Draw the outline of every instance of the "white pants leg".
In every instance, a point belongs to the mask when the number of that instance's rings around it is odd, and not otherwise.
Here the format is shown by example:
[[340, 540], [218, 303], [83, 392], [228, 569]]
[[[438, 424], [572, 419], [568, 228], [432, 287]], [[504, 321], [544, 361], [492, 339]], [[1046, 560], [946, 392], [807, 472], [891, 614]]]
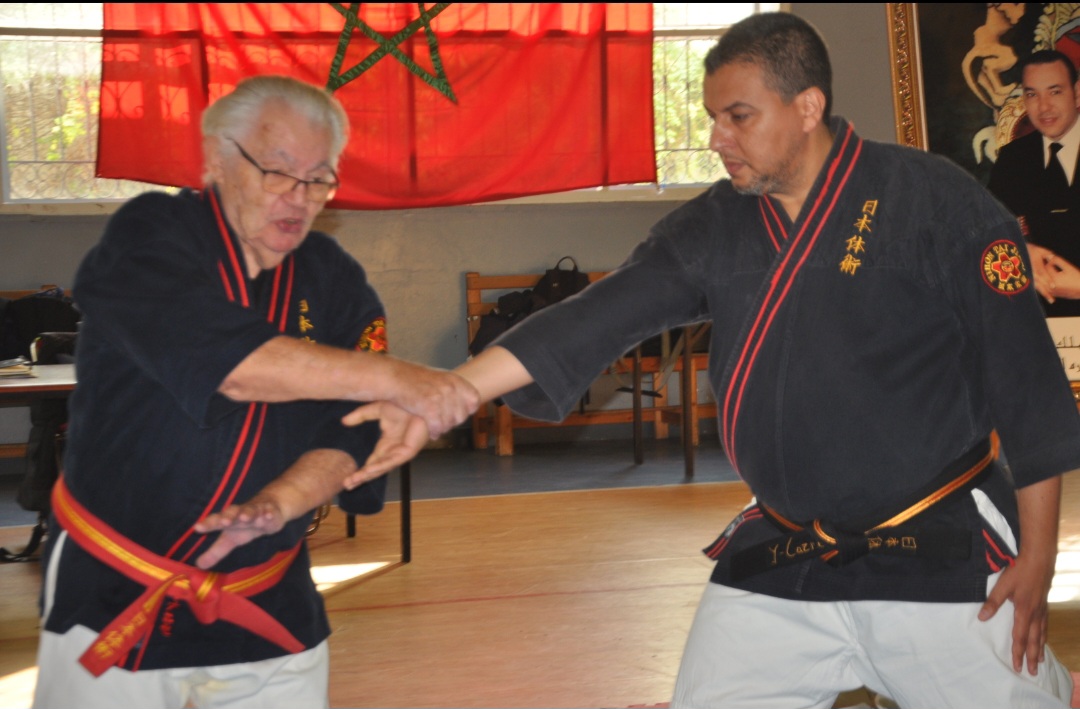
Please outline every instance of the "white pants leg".
[[33, 704], [34, 709], [113, 709], [124, 707], [181, 709], [187, 707], [226, 709], [309, 709], [329, 706], [328, 697], [329, 654], [327, 641], [304, 652], [257, 662], [214, 666], [134, 671], [112, 668], [96, 679], [77, 660], [98, 634], [79, 625], [64, 634], [42, 632], [38, 654], [39, 673]]
[[[64, 709], [169, 708], [262, 709], [266, 708], [301, 709], [328, 707], [329, 655], [326, 640], [308, 651], [257, 662], [133, 672], [113, 667], [95, 679], [77, 660], [95, 640], [98, 633], [77, 625], [63, 635], [42, 630], [38, 653], [39, 672], [33, 704], [34, 709]], [[61, 532], [44, 578], [45, 618], [51, 610], [62, 547], [67, 541], [67, 532]]]
[[1013, 672], [1011, 661], [1012, 604], [1005, 603], [994, 618], [984, 623], [977, 620], [980, 603], [836, 602], [805, 602], [780, 599], [708, 584], [691, 629], [675, 689], [673, 709], [720, 707], [727, 709], [827, 709], [840, 692], [864, 686], [893, 698], [904, 709], [1060, 709], [1069, 706], [1073, 686], [1068, 672], [1049, 651], [1036, 676]]

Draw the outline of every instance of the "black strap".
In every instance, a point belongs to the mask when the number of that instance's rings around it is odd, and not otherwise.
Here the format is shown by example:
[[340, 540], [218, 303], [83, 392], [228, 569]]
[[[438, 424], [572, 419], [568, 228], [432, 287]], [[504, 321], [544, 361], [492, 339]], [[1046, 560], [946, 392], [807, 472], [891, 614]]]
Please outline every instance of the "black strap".
[[[762, 514], [785, 534], [739, 551], [731, 559], [731, 578], [736, 581], [770, 569], [819, 558], [835, 566], [842, 566], [871, 553], [938, 559], [968, 559], [971, 553], [971, 532], [965, 529], [920, 526], [909, 523], [928, 508], [968, 492], [987, 478], [994, 453], [989, 440], [982, 442], [947, 466], [941, 473], [887, 510], [841, 525], [819, 520], [806, 523], [792, 523], [764, 504], [759, 505]], [[889, 524], [895, 518], [902, 518], [898, 524]]]

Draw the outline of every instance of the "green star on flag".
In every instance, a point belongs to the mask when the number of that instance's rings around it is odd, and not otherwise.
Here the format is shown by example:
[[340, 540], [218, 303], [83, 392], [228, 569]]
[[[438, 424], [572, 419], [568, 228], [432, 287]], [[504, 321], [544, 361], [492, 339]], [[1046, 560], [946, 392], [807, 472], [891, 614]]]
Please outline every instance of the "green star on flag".
[[[439, 52], [438, 39], [431, 30], [430, 22], [452, 3], [438, 3], [427, 9], [423, 3], [418, 3], [420, 16], [388, 39], [372, 28], [360, 18], [361, 3], [352, 3], [347, 6], [339, 3], [330, 3], [331, 7], [345, 18], [345, 23], [340, 35], [336, 54], [331, 65], [326, 87], [332, 93], [362, 74], [388, 55], [394, 56], [412, 73], [456, 104], [457, 100], [445, 73]], [[422, 27], [425, 31], [434, 70], [434, 74], [419, 66], [399, 48], [400, 44], [418, 32]], [[363, 60], [342, 74], [341, 69], [349, 45], [356, 29], [380, 45]]]

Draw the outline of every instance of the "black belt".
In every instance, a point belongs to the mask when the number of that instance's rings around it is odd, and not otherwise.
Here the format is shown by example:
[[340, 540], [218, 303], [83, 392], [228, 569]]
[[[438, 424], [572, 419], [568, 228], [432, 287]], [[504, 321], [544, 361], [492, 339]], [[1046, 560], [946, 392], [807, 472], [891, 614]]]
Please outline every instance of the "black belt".
[[839, 525], [819, 520], [799, 524], [788, 520], [762, 502], [758, 505], [764, 516], [786, 534], [736, 552], [731, 561], [731, 576], [734, 582], [771, 569], [818, 558], [838, 568], [870, 553], [919, 557], [931, 559], [968, 559], [971, 553], [971, 530], [943, 527], [918, 527], [907, 523], [934, 505], [969, 491], [980, 484], [989, 474], [989, 464], [997, 455], [996, 447], [988, 439], [951, 463], [936, 477], [884, 513]]

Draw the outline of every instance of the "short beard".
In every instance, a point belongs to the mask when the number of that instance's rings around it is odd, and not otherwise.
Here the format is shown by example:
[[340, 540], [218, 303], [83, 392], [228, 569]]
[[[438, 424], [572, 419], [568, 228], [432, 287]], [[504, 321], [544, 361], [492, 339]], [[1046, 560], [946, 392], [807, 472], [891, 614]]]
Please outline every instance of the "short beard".
[[800, 143], [794, 143], [782, 160], [770, 174], [760, 174], [753, 176], [748, 184], [741, 187], [732, 185], [738, 194], [758, 197], [769, 194], [784, 192], [791, 183], [798, 171], [797, 167], [801, 147]]
[[756, 176], [749, 184], [741, 187], [733, 185], [736, 192], [741, 195], [759, 197], [778, 190], [779, 184], [770, 176]]

